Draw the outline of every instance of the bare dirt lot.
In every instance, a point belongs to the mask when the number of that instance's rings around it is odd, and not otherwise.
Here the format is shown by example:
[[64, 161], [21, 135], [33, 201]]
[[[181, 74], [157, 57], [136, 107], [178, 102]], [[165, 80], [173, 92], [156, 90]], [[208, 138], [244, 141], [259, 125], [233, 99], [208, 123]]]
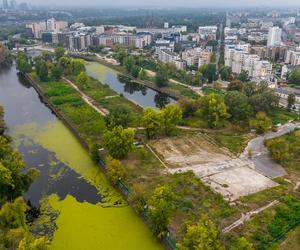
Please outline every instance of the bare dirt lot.
[[214, 163], [218, 163], [226, 161], [232, 159], [226, 152], [219, 148], [209, 141], [203, 136], [203, 135], [199, 134], [197, 135], [172, 138], [166, 138], [150, 142], [150, 145], [159, 155], [163, 157], [164, 161], [168, 164], [168, 167], [173, 168], [192, 168], [196, 166], [205, 164]]
[[252, 162], [245, 158], [234, 158], [230, 153], [223, 149], [218, 147], [216, 144], [204, 135], [199, 134], [170, 138], [166, 138], [153, 141], [149, 144], [159, 155], [169, 168], [169, 172], [174, 173], [179, 172], [192, 171], [217, 192], [221, 193], [228, 200], [235, 200], [242, 196], [257, 192], [277, 185], [277, 184], [257, 171], [256, 170]]

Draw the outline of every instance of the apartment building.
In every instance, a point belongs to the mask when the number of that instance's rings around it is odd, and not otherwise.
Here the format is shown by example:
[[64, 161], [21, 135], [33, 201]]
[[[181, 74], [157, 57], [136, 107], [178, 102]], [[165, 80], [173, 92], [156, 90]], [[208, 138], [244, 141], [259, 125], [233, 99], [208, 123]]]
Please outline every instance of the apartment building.
[[199, 26], [198, 30], [199, 32], [200, 38], [203, 40], [216, 40], [216, 38], [218, 27], [216, 26]]

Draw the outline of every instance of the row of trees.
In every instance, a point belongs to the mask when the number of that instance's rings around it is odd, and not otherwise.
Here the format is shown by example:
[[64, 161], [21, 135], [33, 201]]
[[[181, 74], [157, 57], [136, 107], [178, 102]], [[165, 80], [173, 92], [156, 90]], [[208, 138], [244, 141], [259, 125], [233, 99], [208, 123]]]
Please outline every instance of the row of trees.
[[278, 105], [279, 100], [273, 90], [269, 89], [266, 84], [257, 84], [252, 82], [242, 83], [239, 79], [231, 82], [226, 93], [212, 93], [200, 98], [197, 100], [185, 99], [180, 101], [179, 104], [183, 112], [184, 117], [191, 117], [195, 116], [201, 118], [206, 121], [211, 128], [216, 128], [222, 126], [227, 120], [236, 123], [249, 124], [254, 128], [255, 128], [261, 133], [265, 131], [266, 129], [271, 127], [271, 122], [267, 115], [271, 113]]
[[53, 54], [43, 51], [41, 55], [34, 58], [33, 60], [26, 55], [26, 54], [22, 52], [18, 53], [16, 63], [17, 61], [17, 68], [20, 72], [24, 73], [28, 73], [32, 72], [34, 67], [35, 71], [40, 80], [46, 82], [44, 81], [54, 80], [56, 81], [60, 79], [63, 74], [68, 75], [72, 75], [76, 76], [85, 70], [84, 62], [79, 59], [75, 59], [65, 56], [65, 50], [59, 47], [55, 49], [55, 53]]
[[33, 237], [30, 231], [26, 218], [26, 214], [29, 209], [22, 196], [23, 192], [27, 191], [31, 183], [38, 176], [38, 170], [32, 169], [24, 173], [25, 165], [19, 153], [13, 150], [9, 139], [4, 135], [5, 125], [3, 119], [4, 112], [2, 107], [0, 107], [0, 249], [29, 249], [38, 250], [47, 249], [47, 241], [45, 237], [37, 238]]

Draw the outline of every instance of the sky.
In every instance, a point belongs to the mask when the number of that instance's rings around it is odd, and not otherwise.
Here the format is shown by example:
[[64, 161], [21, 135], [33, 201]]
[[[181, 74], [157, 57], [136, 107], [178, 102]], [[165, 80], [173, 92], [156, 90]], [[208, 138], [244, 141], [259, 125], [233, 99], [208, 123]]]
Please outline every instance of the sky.
[[260, 6], [268, 6], [272, 7], [277, 6], [300, 6], [300, 0], [114, 0], [110, 1], [106, 0], [23, 0], [29, 3], [37, 5], [47, 5], [74, 6], [95, 6], [104, 7], [113, 6], [111, 7], [125, 6], [148, 7], [152, 6], [171, 7], [206, 7], [210, 6], [227, 7], [232, 6], [230, 7], [249, 6], [257, 7]]

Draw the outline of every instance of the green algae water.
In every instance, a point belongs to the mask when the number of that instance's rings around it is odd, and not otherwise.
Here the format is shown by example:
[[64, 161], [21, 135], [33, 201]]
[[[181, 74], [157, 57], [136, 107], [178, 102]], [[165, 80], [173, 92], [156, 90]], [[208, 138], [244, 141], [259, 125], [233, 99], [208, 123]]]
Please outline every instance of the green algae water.
[[153, 238], [148, 228], [126, 203], [122, 198], [110, 185], [97, 165], [92, 162], [88, 154], [74, 136], [52, 112], [49, 108], [42, 103], [34, 89], [25, 81], [17, 76], [15, 66], [0, 69], [0, 104], [4, 106], [5, 112], [5, 119], [8, 126], [8, 133], [12, 138], [16, 147], [21, 153], [28, 168], [35, 167], [40, 170], [40, 175], [24, 196], [35, 206], [38, 206], [39, 202], [43, 197], [47, 197], [48, 205], [58, 213], [54, 220], [55, 226], [51, 236], [52, 240], [50, 249], [122, 249], [126, 250], [145, 249], [162, 249], [161, 245]]

